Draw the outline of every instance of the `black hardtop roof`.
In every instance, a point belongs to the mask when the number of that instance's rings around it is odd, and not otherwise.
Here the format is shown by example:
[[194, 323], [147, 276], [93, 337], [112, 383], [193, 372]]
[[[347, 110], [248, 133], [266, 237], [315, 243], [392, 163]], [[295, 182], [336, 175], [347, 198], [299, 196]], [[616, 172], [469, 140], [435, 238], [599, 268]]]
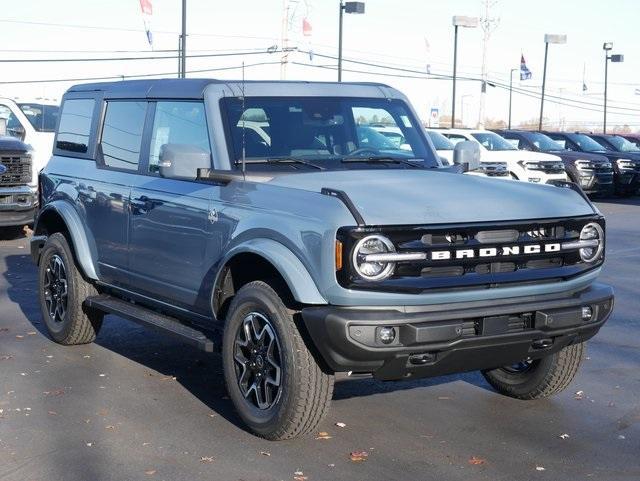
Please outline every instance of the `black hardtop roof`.
[[[206, 87], [212, 84], [237, 86], [242, 84], [243, 80], [225, 80], [190, 78], [188, 79], [154, 79], [132, 80], [79, 84], [73, 86], [66, 92], [103, 92], [105, 98], [203, 98]], [[351, 83], [292, 81], [260, 80], [244, 81], [248, 85], [263, 84], [334, 85], [353, 85], [387, 87], [387, 85], [378, 83], [357, 82]]]

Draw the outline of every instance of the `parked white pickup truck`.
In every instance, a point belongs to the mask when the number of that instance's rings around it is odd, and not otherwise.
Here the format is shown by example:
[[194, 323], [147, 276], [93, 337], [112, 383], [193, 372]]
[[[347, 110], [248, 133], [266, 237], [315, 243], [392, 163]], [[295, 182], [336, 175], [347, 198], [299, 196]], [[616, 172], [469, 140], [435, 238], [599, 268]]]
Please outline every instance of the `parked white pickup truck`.
[[6, 146], [10, 144], [6, 138], [4, 153], [1, 162], [5, 165], [6, 171], [0, 178], [0, 199], [2, 199], [2, 211], [20, 211], [21, 215], [0, 221], [0, 225], [18, 225], [31, 223], [38, 201], [37, 189], [39, 172], [44, 168], [52, 154], [53, 139], [59, 112], [59, 104], [55, 101], [44, 99], [14, 99], [0, 97], [0, 135], [6, 135], [26, 144], [24, 149], [12, 150], [9, 154]]
[[567, 175], [562, 160], [554, 155], [537, 152], [519, 150], [506, 140], [494, 132], [483, 130], [459, 129], [448, 129], [439, 131], [455, 144], [462, 141], [473, 141], [479, 143], [481, 147], [481, 162], [506, 162], [509, 173], [514, 180], [518, 180], [544, 184], [550, 181], [567, 181]]

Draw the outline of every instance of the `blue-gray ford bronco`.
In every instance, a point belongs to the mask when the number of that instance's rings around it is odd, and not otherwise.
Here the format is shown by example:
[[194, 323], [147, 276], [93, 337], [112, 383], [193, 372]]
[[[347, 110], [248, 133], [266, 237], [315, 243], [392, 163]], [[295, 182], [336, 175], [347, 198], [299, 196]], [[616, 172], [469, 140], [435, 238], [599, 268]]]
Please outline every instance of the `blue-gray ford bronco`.
[[[391, 87], [372, 83], [242, 82], [199, 79], [167, 79], [77, 85], [64, 95], [52, 158], [40, 176], [40, 207], [30, 249], [39, 267], [39, 303], [51, 338], [64, 345], [93, 342], [107, 313], [162, 330], [207, 351], [221, 350], [227, 391], [241, 419], [254, 434], [278, 441], [313, 431], [327, 410], [336, 373], [368, 373], [381, 380], [403, 380], [479, 369], [498, 392], [521, 399], [537, 399], [559, 392], [571, 382], [584, 354], [584, 342], [596, 334], [613, 310], [613, 289], [595, 282], [604, 260], [605, 220], [574, 185], [535, 185], [460, 174], [476, 165], [478, 148], [465, 143], [457, 147], [455, 168], [442, 168], [433, 147], [407, 99]], [[400, 130], [407, 143], [399, 146], [370, 126], [383, 124]]]

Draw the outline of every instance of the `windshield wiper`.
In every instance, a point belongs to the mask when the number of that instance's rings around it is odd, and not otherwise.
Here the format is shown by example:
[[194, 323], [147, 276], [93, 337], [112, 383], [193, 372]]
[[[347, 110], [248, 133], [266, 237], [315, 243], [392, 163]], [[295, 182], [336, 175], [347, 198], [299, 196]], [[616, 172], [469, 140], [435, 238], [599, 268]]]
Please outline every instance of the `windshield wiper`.
[[407, 159], [400, 158], [387, 156], [369, 156], [365, 157], [346, 157], [340, 160], [343, 163], [352, 163], [362, 162], [371, 163], [380, 162], [384, 163], [389, 162], [405, 164], [415, 168], [424, 168], [424, 166], [416, 164]]
[[[245, 162], [247, 164], [256, 164], [265, 163], [269, 164], [286, 163], [292, 163], [305, 165], [319, 170], [327, 170], [321, 166], [300, 158], [293, 157], [289, 156], [282, 156], [280, 157], [273, 157], [254, 159], [246, 159]], [[236, 165], [242, 164], [242, 160], [237, 160]]]

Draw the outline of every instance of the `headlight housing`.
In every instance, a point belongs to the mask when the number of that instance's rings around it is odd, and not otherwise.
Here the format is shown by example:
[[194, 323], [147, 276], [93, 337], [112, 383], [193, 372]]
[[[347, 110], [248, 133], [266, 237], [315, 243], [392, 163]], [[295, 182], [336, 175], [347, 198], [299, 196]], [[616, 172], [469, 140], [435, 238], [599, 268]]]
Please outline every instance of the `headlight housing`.
[[592, 161], [588, 160], [576, 160], [576, 167], [580, 170], [592, 170], [596, 168], [596, 166]]
[[585, 225], [580, 232], [580, 243], [585, 245], [578, 250], [581, 258], [584, 262], [591, 263], [597, 261], [600, 257], [604, 249], [604, 231], [600, 225], [592, 222]]
[[352, 260], [353, 267], [357, 274], [363, 279], [369, 281], [377, 281], [385, 279], [392, 275], [395, 267], [395, 263], [386, 261], [367, 261], [366, 256], [374, 254], [388, 254], [396, 252], [393, 243], [386, 237], [378, 234], [365, 237], [358, 242], [353, 249]]
[[634, 162], [632, 160], [626, 159], [617, 159], [617, 164], [620, 169], [629, 170], [633, 170], [635, 166]]

